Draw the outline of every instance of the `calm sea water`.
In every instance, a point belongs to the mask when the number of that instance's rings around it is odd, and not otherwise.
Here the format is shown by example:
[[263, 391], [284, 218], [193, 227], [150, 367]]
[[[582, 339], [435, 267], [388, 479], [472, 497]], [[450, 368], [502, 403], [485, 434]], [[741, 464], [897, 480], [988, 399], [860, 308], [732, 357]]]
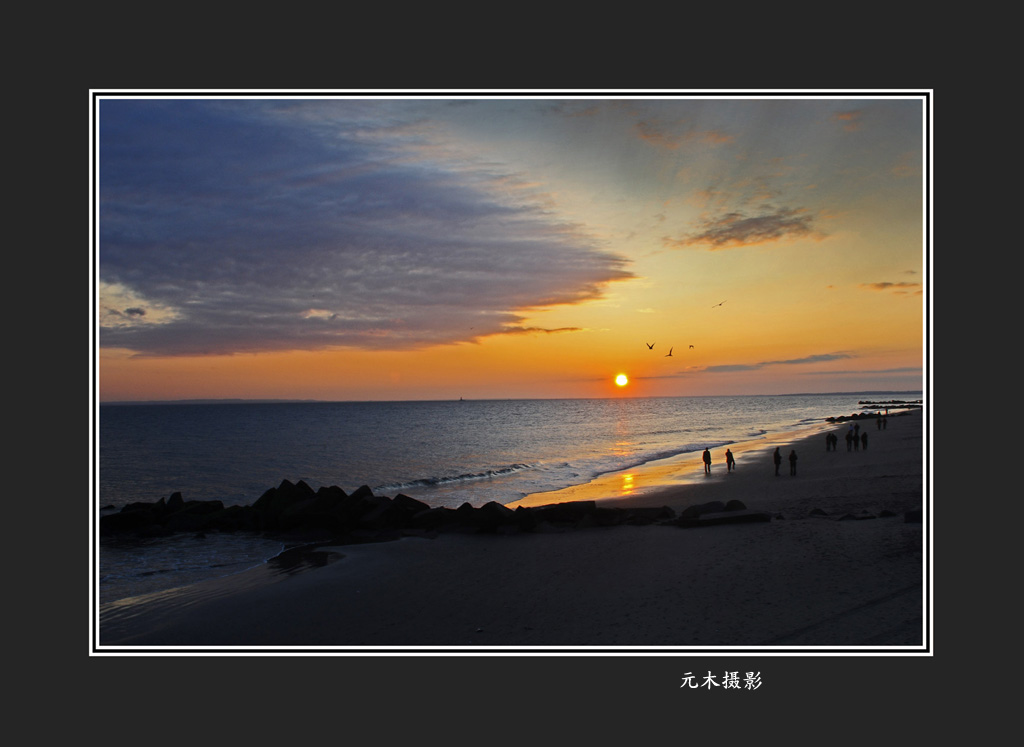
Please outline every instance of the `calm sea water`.
[[[110, 511], [135, 501], [155, 501], [179, 491], [186, 500], [221, 500], [226, 505], [249, 505], [283, 480], [304, 481], [313, 488], [336, 485], [349, 492], [364, 484], [389, 497], [401, 492], [435, 506], [513, 502], [531, 494], [585, 483], [597, 476], [686, 453], [819, 425], [828, 417], [862, 412], [861, 401], [920, 399], [920, 392], [835, 394], [617, 399], [110, 405], [99, 406], [97, 422], [97, 511]], [[260, 538], [219, 535], [203, 539], [189, 536], [100, 543], [98, 583], [103, 602], [244, 570], [279, 553], [283, 545]]]

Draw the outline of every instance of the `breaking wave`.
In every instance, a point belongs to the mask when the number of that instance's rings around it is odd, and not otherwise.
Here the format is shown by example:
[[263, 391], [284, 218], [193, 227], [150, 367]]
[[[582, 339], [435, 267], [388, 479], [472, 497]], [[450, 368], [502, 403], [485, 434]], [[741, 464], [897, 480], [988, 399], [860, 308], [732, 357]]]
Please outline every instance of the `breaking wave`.
[[429, 477], [404, 482], [378, 486], [374, 490], [384, 491], [405, 490], [417, 488], [429, 488], [468, 482], [472, 481], [498, 478], [514, 474], [531, 468], [530, 464], [514, 464], [506, 467], [484, 470], [484, 471], [447, 476]]

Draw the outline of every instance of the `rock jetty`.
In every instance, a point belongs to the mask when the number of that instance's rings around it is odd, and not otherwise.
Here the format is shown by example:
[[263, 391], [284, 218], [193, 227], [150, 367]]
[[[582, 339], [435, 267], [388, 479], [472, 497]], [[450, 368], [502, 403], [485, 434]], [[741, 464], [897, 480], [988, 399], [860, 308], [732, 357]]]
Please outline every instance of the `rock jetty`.
[[748, 511], [742, 501], [718, 502], [687, 507], [680, 515], [667, 506], [627, 508], [599, 506], [596, 501], [581, 501], [512, 509], [493, 501], [476, 508], [467, 502], [457, 508], [433, 507], [401, 493], [393, 497], [376, 495], [365, 485], [348, 494], [338, 486], [322, 487], [315, 491], [301, 479], [296, 484], [284, 479], [280, 485], [268, 490], [250, 506], [224, 506], [221, 500], [185, 501], [179, 492], [154, 502], [138, 502], [126, 505], [119, 511], [99, 516], [100, 536], [161, 536], [181, 532], [249, 532], [312, 538], [330, 538], [342, 541], [368, 541], [397, 538], [406, 535], [430, 536], [443, 532], [464, 532], [506, 534], [522, 532], [555, 532], [581, 528], [657, 524], [691, 527], [713, 524], [771, 520], [771, 514]]

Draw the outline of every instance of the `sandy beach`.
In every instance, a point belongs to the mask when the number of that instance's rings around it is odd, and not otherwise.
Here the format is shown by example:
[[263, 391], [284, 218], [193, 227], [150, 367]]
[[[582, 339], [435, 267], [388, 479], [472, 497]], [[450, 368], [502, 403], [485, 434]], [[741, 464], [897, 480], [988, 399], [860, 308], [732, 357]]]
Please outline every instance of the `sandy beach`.
[[[771, 521], [688, 528], [657, 524], [494, 535], [456, 533], [364, 544], [320, 547], [322, 565], [294, 573], [261, 570], [103, 607], [100, 618], [99, 646], [110, 651], [156, 647], [229, 649], [430, 650], [435, 647], [510, 652], [635, 650], [654, 651], [747, 648], [784, 651], [826, 649], [916, 651], [926, 648], [927, 514], [923, 523], [907, 515], [925, 506], [923, 413], [891, 414], [883, 431], [871, 420], [858, 421], [868, 434], [868, 448], [848, 451], [844, 439], [847, 422], [828, 427], [840, 436], [838, 450], [826, 452], [824, 430], [798, 438], [734, 446], [738, 468], [727, 473], [723, 448], [713, 450], [712, 474], [704, 476], [699, 454], [644, 470], [616, 474], [575, 490], [530, 497], [526, 505], [591, 498], [609, 506], [668, 506], [677, 512], [706, 502], [740, 500], [749, 510], [770, 513]], [[795, 477], [785, 459], [776, 477], [770, 455], [775, 446], [799, 456]]]

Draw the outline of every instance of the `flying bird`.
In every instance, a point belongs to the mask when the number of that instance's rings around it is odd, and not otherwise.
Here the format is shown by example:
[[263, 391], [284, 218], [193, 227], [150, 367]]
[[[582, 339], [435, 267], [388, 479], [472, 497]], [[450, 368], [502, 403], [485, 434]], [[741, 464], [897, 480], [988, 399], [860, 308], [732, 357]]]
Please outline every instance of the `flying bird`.
[[711, 308], [714, 308], [722, 305], [727, 301], [723, 301], [718, 304], [713, 305]]
[[670, 357], [672, 356], [672, 352], [674, 348], [670, 348], [670, 352], [663, 357]]
[[694, 349], [694, 345], [690, 344], [689, 347], [689, 349]]
[[644, 343], [647, 345], [648, 349], [653, 349], [655, 343]]

